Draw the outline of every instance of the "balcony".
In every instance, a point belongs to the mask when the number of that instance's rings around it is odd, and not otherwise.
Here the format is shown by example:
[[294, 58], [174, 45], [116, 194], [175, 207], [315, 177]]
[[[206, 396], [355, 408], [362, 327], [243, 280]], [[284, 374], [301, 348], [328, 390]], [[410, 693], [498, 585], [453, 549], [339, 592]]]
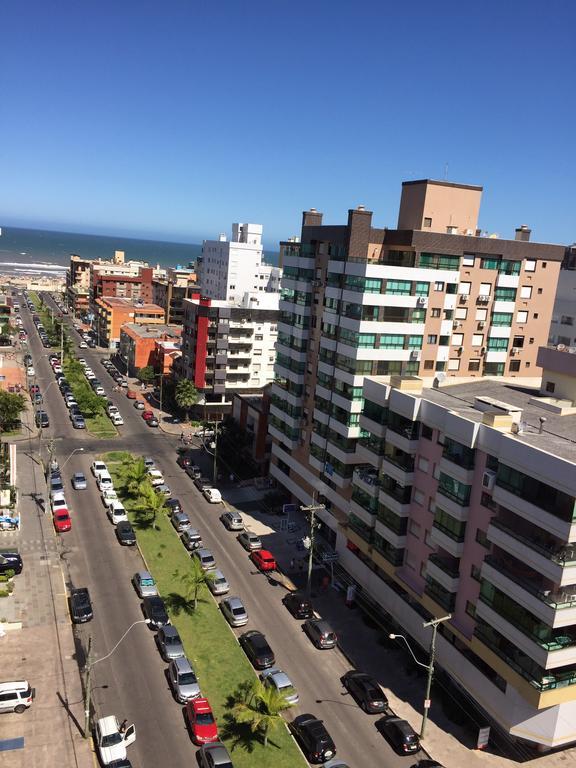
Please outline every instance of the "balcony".
[[382, 465], [382, 471], [404, 486], [411, 485], [414, 479], [414, 456], [410, 454], [406, 454], [402, 451], [394, 450], [389, 443], [386, 448], [385, 455]]
[[501, 519], [492, 519], [487, 531], [487, 535], [489, 540], [531, 567], [536, 571], [560, 586], [576, 584], [576, 545], [559, 546], [552, 538], [546, 536], [545, 532], [540, 529], [538, 536], [532, 535], [525, 535], [510, 524]]
[[375, 519], [375, 508], [371, 511], [368, 506], [361, 503], [358, 499], [353, 496], [350, 502], [350, 514], [358, 518], [366, 526], [371, 529], [374, 527]]
[[474, 478], [474, 468], [467, 468], [452, 461], [453, 460], [444, 454], [440, 461], [439, 466], [440, 471], [455, 478], [458, 481], [463, 484], [472, 485]]
[[454, 593], [444, 588], [444, 586], [429, 575], [427, 576], [424, 592], [437, 604], [450, 613], [454, 611], [456, 597]]
[[[391, 546], [397, 550], [403, 550], [406, 545], [406, 525], [403, 526], [403, 532], [399, 532], [395, 531], [386, 524], [379, 517], [376, 518], [375, 533], [383, 539], [387, 541]], [[407, 519], [397, 518], [406, 523]]]
[[403, 486], [391, 477], [387, 475], [383, 475], [379, 498], [382, 504], [401, 516], [409, 514], [412, 489], [412, 486]]
[[459, 558], [463, 555], [464, 549], [464, 535], [460, 536], [455, 534], [450, 530], [436, 521], [435, 520], [430, 531], [430, 536], [433, 543], [437, 546], [448, 552], [455, 557]]
[[541, 579], [529, 578], [532, 571], [531, 567], [506, 557], [505, 553], [499, 557], [488, 555], [482, 566], [481, 574], [484, 579], [504, 593], [547, 625], [554, 628], [570, 626], [576, 624], [576, 586], [557, 589], [542, 589]]
[[354, 469], [353, 477], [353, 481], [356, 486], [361, 489], [367, 494], [371, 496], [377, 497], [380, 484], [380, 480], [377, 472], [373, 467], [369, 466], [359, 466]]
[[457, 593], [459, 586], [459, 561], [455, 558], [451, 559], [436, 553], [432, 553], [429, 557], [426, 567], [426, 574], [439, 584], [450, 593]]
[[377, 468], [380, 464], [385, 451], [385, 440], [371, 435], [368, 437], [360, 437], [358, 441], [356, 450], [358, 459], [371, 464]]
[[418, 437], [412, 437], [413, 433], [412, 430], [408, 430], [401, 432], [394, 429], [389, 424], [386, 433], [386, 439], [389, 444], [397, 448], [405, 453], [410, 453], [414, 454], [417, 451], [419, 442]]

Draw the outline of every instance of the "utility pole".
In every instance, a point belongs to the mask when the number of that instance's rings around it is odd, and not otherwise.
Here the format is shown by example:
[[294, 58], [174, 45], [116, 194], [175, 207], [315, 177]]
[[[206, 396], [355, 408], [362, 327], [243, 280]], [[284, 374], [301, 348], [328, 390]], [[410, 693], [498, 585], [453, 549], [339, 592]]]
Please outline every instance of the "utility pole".
[[441, 623], [451, 619], [451, 615], [450, 615], [423, 623], [423, 628], [432, 626], [432, 634], [430, 646], [428, 671], [424, 707], [420, 734], [420, 738], [424, 739], [428, 716], [428, 712], [430, 707], [431, 701], [430, 697], [431, 693], [431, 687], [433, 679], [436, 644], [437, 627]]
[[63, 320], [60, 324], [60, 365], [63, 365], [64, 347], [64, 327]]
[[315, 503], [315, 498], [316, 494], [314, 494], [313, 503], [307, 506], [301, 506], [300, 508], [302, 512], [310, 514], [310, 529], [308, 553], [307, 589], [307, 594], [309, 598], [311, 594], [311, 583], [313, 564], [313, 557], [315, 537], [315, 530], [317, 526], [315, 519], [316, 512], [325, 509], [325, 505]]
[[84, 706], [85, 723], [84, 721], [84, 737], [85, 739], [89, 738], [90, 726], [90, 689], [91, 659], [92, 637], [91, 634], [88, 638], [88, 644], [86, 662], [85, 673]]

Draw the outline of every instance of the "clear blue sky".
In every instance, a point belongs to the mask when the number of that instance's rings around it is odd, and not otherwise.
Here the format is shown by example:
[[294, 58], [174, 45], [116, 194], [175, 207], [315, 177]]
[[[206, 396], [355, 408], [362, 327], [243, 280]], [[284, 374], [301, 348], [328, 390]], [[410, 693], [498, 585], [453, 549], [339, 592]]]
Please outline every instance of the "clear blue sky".
[[325, 213], [325, 223], [345, 223], [348, 208], [363, 204], [375, 211], [374, 225], [395, 227], [402, 180], [443, 177], [448, 162], [448, 180], [485, 186], [480, 226], [508, 238], [520, 223], [531, 225], [535, 240], [567, 243], [576, 240], [576, 45], [576, 4], [571, 0], [484, 0], [480, 2], [409, 2], [321, 0], [164, 0], [20, 0], [2, 3], [0, 54], [0, 223], [113, 234], [141, 235], [196, 242], [229, 230], [232, 221], [262, 222], [268, 246], [299, 232], [301, 211], [312, 205]]

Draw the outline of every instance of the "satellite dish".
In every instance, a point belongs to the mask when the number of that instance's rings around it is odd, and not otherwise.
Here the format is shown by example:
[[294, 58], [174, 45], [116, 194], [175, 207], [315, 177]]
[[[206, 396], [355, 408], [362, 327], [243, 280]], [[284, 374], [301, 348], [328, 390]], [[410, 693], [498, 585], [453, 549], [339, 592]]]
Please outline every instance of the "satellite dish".
[[564, 351], [566, 348], [567, 347], [563, 344], [561, 343], [556, 346], [557, 351]]
[[569, 347], [568, 348], [567, 350], [569, 354], [575, 354], [576, 352], [576, 347], [571, 347], [573, 346]]

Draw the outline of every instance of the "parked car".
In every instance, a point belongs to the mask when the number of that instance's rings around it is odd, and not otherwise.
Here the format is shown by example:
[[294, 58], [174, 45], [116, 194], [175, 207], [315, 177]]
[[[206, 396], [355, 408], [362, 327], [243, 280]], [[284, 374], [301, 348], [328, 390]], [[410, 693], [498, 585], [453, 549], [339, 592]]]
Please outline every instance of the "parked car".
[[115, 530], [116, 536], [120, 544], [126, 546], [132, 546], [136, 545], [136, 536], [133, 528], [130, 522], [126, 521], [121, 521], [117, 523]]
[[192, 526], [191, 522], [188, 516], [182, 511], [172, 511], [171, 517], [171, 521], [174, 527], [178, 532], [182, 532], [191, 528]]
[[294, 617], [298, 619], [302, 619], [311, 618], [314, 614], [312, 604], [309, 598], [297, 592], [290, 592], [285, 595], [282, 600], [283, 603]]
[[101, 498], [104, 505], [107, 508], [112, 501], [118, 500], [118, 494], [114, 488], [104, 488], [101, 493]]
[[126, 510], [122, 503], [118, 500], [112, 500], [108, 506], [107, 515], [113, 525], [116, 525], [120, 522], [128, 521], [128, 518]]
[[143, 598], [145, 597], [158, 596], [158, 591], [157, 586], [155, 581], [151, 574], [147, 571], [140, 571], [135, 573], [132, 579], [133, 585], [139, 597]]
[[138, 410], [144, 410], [145, 408], [145, 403], [141, 400], [135, 400], [133, 406]]
[[223, 573], [218, 569], [216, 569], [211, 572], [211, 577], [208, 582], [208, 586], [213, 595], [223, 595], [230, 591], [229, 585]]
[[274, 556], [267, 550], [262, 549], [260, 550], [251, 551], [251, 552], [249, 557], [260, 571], [267, 572], [276, 570], [277, 566]]
[[203, 744], [197, 754], [200, 768], [233, 768], [233, 764], [230, 756], [225, 746], [220, 741], [207, 744]]
[[199, 697], [188, 702], [185, 709], [185, 716], [192, 740], [195, 744], [200, 745], [218, 741], [218, 735], [217, 724], [208, 700], [202, 697]]
[[93, 611], [88, 588], [75, 588], [71, 589], [69, 601], [70, 605], [70, 611], [73, 623], [84, 623], [93, 619]]
[[71, 530], [71, 519], [69, 513], [67, 509], [61, 509], [53, 513], [53, 522], [56, 532], [66, 532]]
[[322, 763], [334, 757], [336, 753], [336, 748], [334, 743], [322, 721], [311, 714], [304, 714], [297, 717], [289, 724], [289, 728], [295, 737], [308, 761], [314, 763]]
[[418, 752], [420, 748], [419, 737], [407, 721], [395, 716], [391, 715], [382, 718], [376, 722], [376, 727], [385, 737], [396, 751], [401, 754], [412, 754]]
[[91, 469], [93, 475], [94, 475], [97, 479], [102, 472], [108, 473], [108, 469], [106, 464], [102, 461], [96, 460], [92, 462]]
[[255, 534], [248, 531], [243, 531], [238, 535], [237, 539], [244, 548], [245, 549], [250, 552], [256, 550], [262, 549], [262, 543], [259, 537]]
[[0, 551], [0, 574], [5, 574], [9, 571], [12, 571], [16, 574], [20, 574], [23, 569], [23, 561], [21, 555], [16, 551]]
[[169, 682], [176, 700], [180, 703], [185, 703], [190, 700], [200, 696], [200, 687], [198, 683], [197, 677], [190, 662], [186, 656], [182, 656], [171, 660], [168, 669], [168, 676]]
[[201, 536], [198, 530], [193, 528], [189, 528], [184, 530], [182, 534], [181, 539], [184, 545], [188, 550], [192, 551], [201, 548], [203, 544]]
[[220, 602], [219, 607], [222, 613], [232, 627], [240, 627], [246, 625], [248, 622], [248, 614], [240, 598], [236, 597], [228, 597]]
[[84, 417], [81, 415], [72, 414], [71, 421], [74, 429], [86, 429], [86, 423]]
[[171, 490], [169, 486], [165, 483], [155, 486], [155, 490], [159, 493], [160, 493], [167, 497], [167, 498], [171, 496]]
[[134, 742], [136, 738], [135, 726], [133, 724], [121, 731], [119, 722], [116, 717], [113, 715], [97, 719], [94, 729], [94, 740], [101, 763], [105, 766], [118, 765], [117, 761], [125, 761], [127, 754], [126, 747]]
[[158, 418], [154, 417], [147, 420], [147, 426], [151, 428], [157, 428], [159, 427], [159, 423]]
[[144, 464], [147, 469], [147, 470], [154, 469], [155, 467], [155, 462], [153, 458], [148, 456], [144, 456], [146, 457], [143, 457]]
[[148, 473], [152, 486], [155, 487], [160, 485], [165, 484], [164, 478], [162, 472], [157, 469], [148, 469]]
[[386, 711], [388, 704], [388, 700], [375, 679], [371, 676], [360, 671], [353, 670], [346, 673], [342, 678], [342, 683], [347, 690], [354, 698], [364, 711], [371, 714], [377, 714]]
[[204, 496], [209, 503], [222, 503], [222, 498], [221, 494], [219, 490], [214, 488], [208, 488], [203, 491]]
[[0, 682], [0, 713], [14, 712], [20, 714], [24, 713], [32, 704], [35, 697], [35, 690], [30, 685], [27, 680], [18, 680], [20, 681]]
[[68, 506], [63, 492], [59, 491], [51, 493], [51, 506], [53, 512], [60, 510], [67, 510]]
[[36, 427], [46, 428], [50, 426], [49, 418], [47, 413], [42, 410], [37, 410], [35, 414], [35, 421]]
[[235, 531], [240, 531], [244, 530], [244, 522], [239, 512], [233, 511], [228, 511], [221, 515], [220, 519], [228, 530]]
[[331, 649], [335, 647], [337, 643], [337, 637], [326, 620], [312, 618], [305, 621], [303, 625], [304, 630], [311, 640], [314, 645], [319, 649]]
[[275, 668], [270, 668], [260, 674], [260, 678], [265, 687], [269, 687], [275, 690], [283, 696], [288, 704], [293, 705], [299, 702], [299, 696], [290, 679], [286, 673], [279, 669]]
[[134, 390], [128, 389], [126, 393], [126, 397], [129, 399], [136, 400], [137, 396], [138, 398], [138, 393]]
[[142, 610], [146, 619], [148, 619], [151, 627], [156, 629], [171, 623], [167, 613], [164, 602], [160, 596], [153, 596], [151, 597], [145, 597], [142, 601]]
[[183, 508], [180, 499], [172, 498], [166, 501], [166, 507], [172, 512], [182, 512]]
[[250, 630], [240, 636], [239, 641], [241, 646], [251, 662], [256, 669], [265, 669], [274, 665], [275, 659], [274, 654], [265, 637], [262, 633], [256, 630]]
[[155, 413], [151, 410], [147, 409], [143, 411], [141, 415], [144, 420], [147, 421], [153, 418]]
[[202, 570], [206, 571], [214, 569], [216, 565], [215, 559], [211, 551], [205, 548], [200, 548], [192, 551], [192, 556], [198, 559], [201, 565]]
[[176, 628], [171, 625], [167, 625], [159, 629], [155, 637], [156, 642], [162, 658], [166, 661], [185, 656], [183, 645], [180, 637]]
[[205, 477], [198, 477], [194, 479], [194, 484], [198, 490], [203, 493], [207, 488], [211, 488], [212, 484], [211, 480]]

